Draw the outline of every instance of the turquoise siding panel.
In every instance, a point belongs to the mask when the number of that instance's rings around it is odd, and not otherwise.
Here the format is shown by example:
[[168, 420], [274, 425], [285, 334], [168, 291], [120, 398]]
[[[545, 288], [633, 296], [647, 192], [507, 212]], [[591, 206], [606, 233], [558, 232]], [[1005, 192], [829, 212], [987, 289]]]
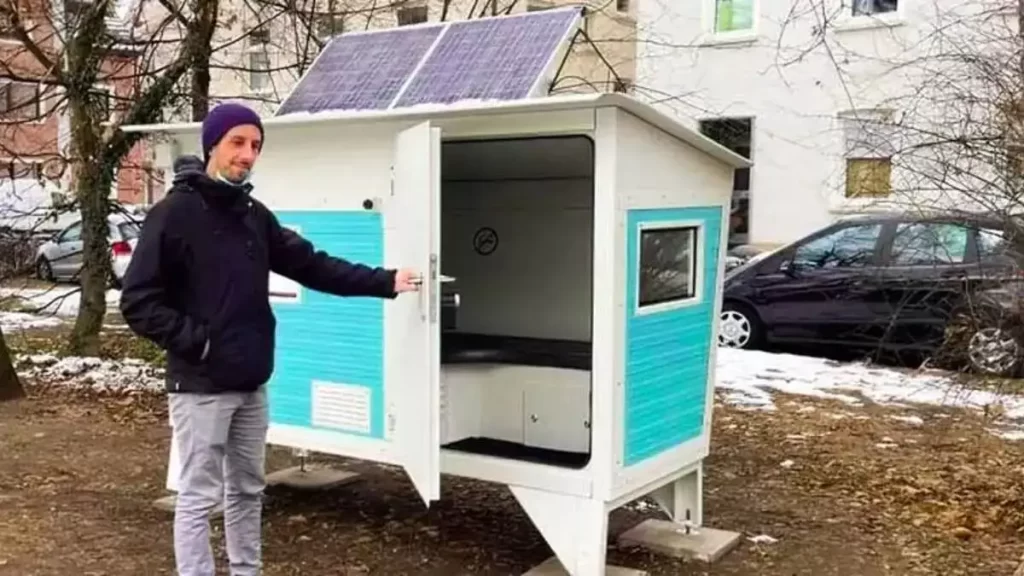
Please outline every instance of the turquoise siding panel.
[[[714, 306], [718, 287], [717, 276], [723, 211], [721, 207], [700, 207], [696, 208], [628, 210], [625, 378], [625, 394], [623, 464], [627, 467], [641, 462], [699, 436], [702, 432], [708, 388], [708, 374]], [[703, 293], [700, 300], [679, 308], [644, 314], [636, 314], [638, 271], [638, 237], [641, 224], [679, 220], [703, 223], [703, 266], [697, 280], [702, 282]]]
[[[274, 303], [273, 308], [278, 321], [274, 374], [268, 386], [271, 423], [312, 428], [311, 398], [313, 380], [363, 386], [370, 390], [371, 428], [369, 437], [384, 438], [383, 300], [375, 298], [342, 298], [303, 288], [301, 303]], [[283, 226], [298, 227], [302, 235], [313, 243], [316, 249], [353, 261], [377, 266], [383, 262], [383, 231], [381, 215], [370, 212], [281, 211], [275, 213]]]

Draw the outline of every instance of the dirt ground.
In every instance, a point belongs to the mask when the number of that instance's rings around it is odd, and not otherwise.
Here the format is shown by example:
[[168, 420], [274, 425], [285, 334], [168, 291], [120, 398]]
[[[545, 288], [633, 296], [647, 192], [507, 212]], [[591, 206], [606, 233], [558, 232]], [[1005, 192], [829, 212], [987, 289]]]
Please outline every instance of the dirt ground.
[[[655, 513], [644, 505], [613, 512], [609, 553], [611, 562], [661, 575], [806, 575], [959, 574], [1008, 576], [1024, 552], [1024, 451], [1021, 444], [1000, 440], [984, 432], [982, 421], [958, 411], [930, 411], [921, 425], [888, 417], [900, 413], [878, 407], [850, 411], [844, 406], [802, 398], [782, 399], [777, 413], [747, 412], [724, 406], [716, 407], [713, 449], [705, 481], [705, 517], [708, 525], [742, 532], [747, 537], [739, 548], [711, 567], [614, 547], [614, 536]], [[33, 387], [29, 399], [0, 405], [0, 576], [172, 574], [171, 515], [152, 507], [153, 500], [163, 495], [169, 432], [160, 396], [109, 396]], [[366, 463], [342, 463], [364, 475], [361, 482], [318, 493], [270, 489], [265, 504], [264, 549], [267, 575], [518, 575], [550, 556], [550, 551], [505, 487], [445, 477], [441, 502], [427, 511], [400, 470]], [[290, 454], [272, 450], [268, 466], [272, 471], [293, 464]], [[765, 533], [778, 541], [757, 544], [748, 538]], [[224, 558], [217, 524], [217, 553]]]

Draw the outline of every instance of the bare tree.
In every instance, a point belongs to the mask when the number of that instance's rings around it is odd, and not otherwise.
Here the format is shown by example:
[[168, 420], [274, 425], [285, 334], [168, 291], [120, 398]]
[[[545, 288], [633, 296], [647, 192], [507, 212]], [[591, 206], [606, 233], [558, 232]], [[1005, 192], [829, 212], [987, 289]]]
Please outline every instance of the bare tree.
[[9, 63], [28, 60], [45, 72], [35, 78], [61, 96], [53, 107], [66, 111], [69, 123], [66, 157], [74, 201], [82, 216], [83, 259], [79, 313], [68, 344], [69, 352], [94, 355], [98, 349], [98, 336], [106, 310], [105, 291], [111, 274], [107, 240], [110, 191], [115, 181], [115, 171], [139, 140], [141, 135], [118, 131], [119, 124], [151, 123], [160, 120], [171, 101], [179, 94], [178, 85], [188, 71], [209, 58], [209, 43], [217, 11], [217, 0], [192, 0], [179, 8], [169, 0], [160, 0], [171, 16], [166, 23], [184, 23], [184, 32], [169, 51], [157, 33], [138, 38], [132, 31], [114, 29], [116, 3], [109, 0], [83, 4], [72, 0], [49, 3], [20, 0], [0, 1], [0, 15], [9, 25], [10, 32], [19, 42], [19, 52], [4, 58]]

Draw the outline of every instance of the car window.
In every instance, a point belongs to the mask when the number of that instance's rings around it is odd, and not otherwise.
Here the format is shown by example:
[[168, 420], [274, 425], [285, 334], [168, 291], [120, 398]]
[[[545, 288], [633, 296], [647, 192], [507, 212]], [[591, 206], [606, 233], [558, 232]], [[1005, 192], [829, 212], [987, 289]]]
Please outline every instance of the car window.
[[951, 223], [903, 223], [898, 225], [891, 245], [890, 266], [915, 266], [963, 263], [967, 248], [968, 229], [960, 225]]
[[81, 240], [81, 223], [76, 223], [67, 229], [62, 235], [60, 239], [60, 243], [69, 242], [73, 242]]
[[135, 222], [126, 222], [119, 224], [118, 228], [123, 239], [126, 240], [138, 239], [140, 235], [140, 227]]
[[871, 265], [877, 241], [880, 235], [881, 224], [864, 224], [850, 226], [811, 241], [798, 247], [794, 254], [793, 265], [801, 269], [820, 269], [859, 268]]

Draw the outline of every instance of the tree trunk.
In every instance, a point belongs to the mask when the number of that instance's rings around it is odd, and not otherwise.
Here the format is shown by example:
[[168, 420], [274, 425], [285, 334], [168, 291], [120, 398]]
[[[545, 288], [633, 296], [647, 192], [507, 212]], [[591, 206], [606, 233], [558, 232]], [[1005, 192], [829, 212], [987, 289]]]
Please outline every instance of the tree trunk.
[[13, 362], [8, 349], [1, 328], [0, 331], [0, 401], [6, 401], [20, 398], [25, 396], [25, 392], [20, 380], [13, 366]]
[[210, 62], [213, 49], [212, 42], [219, 11], [219, 0], [200, 2], [196, 5], [196, 21], [195, 25], [198, 29], [197, 34], [197, 55], [193, 63], [191, 89], [192, 120], [197, 122], [204, 120], [209, 110], [209, 94], [211, 78], [210, 69]]
[[192, 70], [191, 95], [191, 104], [192, 110], [191, 117], [193, 121], [203, 121], [209, 110], [209, 89], [211, 78], [209, 67], [209, 60], [198, 62]]
[[78, 161], [76, 167], [75, 188], [82, 218], [83, 264], [80, 274], [81, 291], [79, 308], [75, 324], [68, 342], [68, 352], [73, 355], [94, 356], [99, 352], [99, 335], [106, 312], [106, 301], [105, 296], [111, 274], [108, 235], [109, 194], [113, 178], [113, 167], [106, 162], [99, 127], [90, 111], [89, 98], [73, 98], [69, 99], [73, 131], [72, 143], [75, 157]]

